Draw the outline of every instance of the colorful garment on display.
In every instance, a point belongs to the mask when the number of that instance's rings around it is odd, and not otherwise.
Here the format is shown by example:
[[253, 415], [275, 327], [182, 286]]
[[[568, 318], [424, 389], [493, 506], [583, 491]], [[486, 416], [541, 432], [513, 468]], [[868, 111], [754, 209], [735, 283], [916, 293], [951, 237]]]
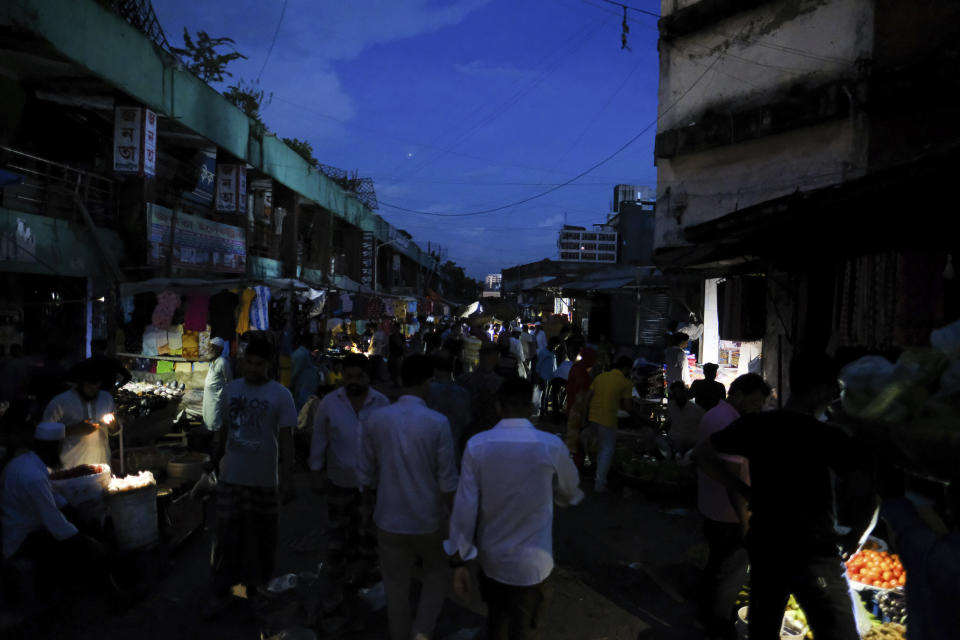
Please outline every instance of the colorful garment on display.
[[251, 330], [251, 306], [258, 293], [252, 289], [246, 289], [240, 293], [240, 305], [238, 319], [236, 327], [236, 333], [242, 335]]
[[185, 308], [184, 331], [204, 331], [207, 327], [210, 303], [210, 295], [204, 292], [193, 292], [187, 295]]
[[172, 323], [174, 315], [180, 304], [180, 296], [172, 291], [164, 291], [157, 295], [157, 305], [152, 314], [152, 325], [162, 329], [168, 329]]
[[407, 305], [407, 312], [415, 315], [417, 312], [417, 304], [416, 300], [410, 300]]
[[185, 330], [182, 337], [182, 357], [188, 360], [197, 360], [200, 358], [199, 339], [200, 333], [196, 331], [189, 331]]
[[199, 358], [204, 361], [212, 359], [214, 355], [211, 344], [212, 334], [210, 331], [199, 332]]
[[183, 325], [173, 325], [167, 330], [168, 354], [178, 356], [182, 354]]
[[258, 286], [253, 288], [256, 295], [250, 307], [250, 328], [265, 331], [270, 329], [270, 303], [271, 293], [269, 288], [264, 286]]
[[145, 327], [143, 334], [142, 347], [142, 355], [151, 356], [156, 356], [168, 352], [167, 341], [167, 330], [158, 328], [153, 326]]
[[350, 294], [346, 293], [341, 293], [341, 299], [342, 311], [345, 313], [353, 313], [353, 302]]
[[175, 364], [173, 361], [161, 360], [157, 362], [157, 368], [156, 373], [158, 374], [173, 373]]

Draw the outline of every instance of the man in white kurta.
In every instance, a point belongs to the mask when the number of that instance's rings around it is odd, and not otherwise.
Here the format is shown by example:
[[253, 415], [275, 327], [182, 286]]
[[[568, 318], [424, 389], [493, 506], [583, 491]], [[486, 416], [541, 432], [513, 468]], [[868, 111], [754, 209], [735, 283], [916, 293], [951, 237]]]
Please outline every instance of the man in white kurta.
[[223, 338], [216, 337], [210, 341], [215, 356], [209, 365], [204, 384], [203, 407], [203, 420], [206, 427], [209, 431], [218, 432], [223, 422], [223, 413], [221, 405], [221, 397], [226, 386], [232, 379], [232, 373], [226, 347], [227, 343]]
[[61, 447], [61, 459], [64, 467], [68, 468], [84, 464], [110, 464], [111, 454], [109, 436], [118, 434], [121, 428], [120, 421], [116, 419], [114, 402], [109, 393], [102, 391], [98, 372], [95, 367], [83, 366], [78, 373], [78, 381], [75, 388], [55, 396], [46, 407], [43, 416], [43, 422], [56, 422], [66, 424], [66, 436]]

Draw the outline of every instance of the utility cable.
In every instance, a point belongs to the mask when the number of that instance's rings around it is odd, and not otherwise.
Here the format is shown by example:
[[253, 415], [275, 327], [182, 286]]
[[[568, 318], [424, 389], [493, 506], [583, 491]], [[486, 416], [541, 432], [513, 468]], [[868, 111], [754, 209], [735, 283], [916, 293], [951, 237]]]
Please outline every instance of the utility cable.
[[670, 111], [693, 90], [723, 57], [722, 55], [717, 57], [689, 87], [669, 105], [650, 123], [614, 152], [572, 178], [546, 190], [515, 202], [482, 210], [463, 213], [449, 214], [416, 210], [398, 206], [382, 201], [378, 203], [389, 208], [408, 213], [441, 217], [462, 217], [488, 214], [508, 209], [541, 198], [570, 184], [587, 175], [596, 169], [605, 164], [634, 144], [638, 139], [658, 124], [659, 120]]
[[278, 37], [279, 32], [282, 24], [287, 6], [288, 0], [284, 0], [280, 16], [269, 48], [260, 71], [256, 80], [258, 84], [270, 58]]
[[657, 18], [662, 17], [658, 14], [647, 10], [634, 7], [627, 5], [623, 3], [612, 0], [598, 0], [608, 4], [620, 7], [624, 9], [633, 11], [642, 14]]

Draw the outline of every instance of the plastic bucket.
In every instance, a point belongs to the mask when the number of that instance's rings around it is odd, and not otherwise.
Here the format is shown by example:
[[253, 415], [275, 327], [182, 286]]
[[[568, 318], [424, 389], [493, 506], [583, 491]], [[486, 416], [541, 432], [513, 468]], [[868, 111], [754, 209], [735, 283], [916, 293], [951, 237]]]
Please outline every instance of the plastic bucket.
[[112, 519], [119, 549], [124, 550], [141, 548], [155, 545], [159, 539], [156, 490], [156, 485], [152, 485], [140, 489], [108, 494], [107, 499], [108, 510]]

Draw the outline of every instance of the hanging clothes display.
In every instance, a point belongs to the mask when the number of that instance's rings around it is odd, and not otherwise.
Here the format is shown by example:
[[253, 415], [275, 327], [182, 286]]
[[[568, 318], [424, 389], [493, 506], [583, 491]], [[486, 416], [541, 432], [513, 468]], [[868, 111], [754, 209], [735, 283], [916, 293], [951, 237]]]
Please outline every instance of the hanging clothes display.
[[210, 295], [204, 292], [191, 292], [186, 297], [184, 325], [184, 331], [202, 331], [206, 329], [208, 321], [210, 302]]
[[350, 294], [346, 293], [341, 293], [341, 300], [342, 310], [345, 314], [353, 312], [353, 302]]
[[211, 341], [212, 337], [212, 332], [208, 331], [204, 331], [199, 333], [198, 337], [199, 341], [199, 358], [204, 361], [212, 359], [214, 355], [213, 353]]
[[171, 326], [175, 312], [180, 305], [180, 296], [174, 292], [170, 291], [164, 291], [157, 295], [157, 304], [152, 315], [152, 325], [158, 328], [167, 329]]
[[236, 328], [236, 333], [242, 335], [251, 330], [251, 306], [258, 293], [252, 289], [245, 289], [240, 295], [240, 301], [238, 318]]
[[258, 286], [253, 289], [255, 293], [255, 297], [252, 302], [250, 308], [250, 328], [263, 331], [269, 330], [270, 326], [270, 303], [271, 293], [269, 288], [264, 286]]
[[123, 314], [123, 321], [126, 323], [130, 323], [134, 321], [135, 304], [135, 300], [133, 296], [123, 296], [120, 300], [120, 304]]

